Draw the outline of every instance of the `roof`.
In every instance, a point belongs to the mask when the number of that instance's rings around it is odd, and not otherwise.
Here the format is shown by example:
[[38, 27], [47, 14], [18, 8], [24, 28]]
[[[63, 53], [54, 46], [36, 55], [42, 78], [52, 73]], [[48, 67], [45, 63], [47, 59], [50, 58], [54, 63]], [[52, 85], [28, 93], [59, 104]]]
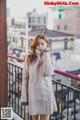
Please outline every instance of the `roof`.
[[47, 36], [48, 37], [58, 37], [71, 36], [75, 36], [73, 34], [63, 33], [65, 32], [60, 32], [55, 30], [51, 30], [44, 28], [42, 29], [32, 30], [28, 32], [29, 36], [33, 36], [32, 37], [39, 35], [37, 34], [43, 34]]
[[77, 39], [80, 39], [80, 36], [76, 36]]
[[75, 75], [79, 75], [80, 73], [80, 69], [72, 71], [65, 71], [67, 72]]

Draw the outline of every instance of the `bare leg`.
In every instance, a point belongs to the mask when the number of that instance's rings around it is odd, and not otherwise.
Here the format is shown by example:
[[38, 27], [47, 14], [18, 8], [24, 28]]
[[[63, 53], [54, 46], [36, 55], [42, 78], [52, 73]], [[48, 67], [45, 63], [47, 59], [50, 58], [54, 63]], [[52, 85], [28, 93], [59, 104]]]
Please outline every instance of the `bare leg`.
[[32, 115], [32, 120], [39, 120], [39, 115]]
[[49, 120], [49, 115], [40, 115], [40, 120]]

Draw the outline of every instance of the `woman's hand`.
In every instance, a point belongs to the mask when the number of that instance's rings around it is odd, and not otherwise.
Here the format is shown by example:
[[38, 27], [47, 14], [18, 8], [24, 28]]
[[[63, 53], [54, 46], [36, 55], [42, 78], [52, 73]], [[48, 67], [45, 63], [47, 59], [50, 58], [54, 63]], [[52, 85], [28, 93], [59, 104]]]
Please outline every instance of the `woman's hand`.
[[47, 46], [45, 50], [42, 51], [45, 52], [50, 51], [50, 48], [48, 47]]
[[50, 50], [49, 46], [48, 48], [47, 46], [45, 50]]
[[37, 55], [40, 55], [41, 53], [41, 51], [37, 49], [35, 49]]

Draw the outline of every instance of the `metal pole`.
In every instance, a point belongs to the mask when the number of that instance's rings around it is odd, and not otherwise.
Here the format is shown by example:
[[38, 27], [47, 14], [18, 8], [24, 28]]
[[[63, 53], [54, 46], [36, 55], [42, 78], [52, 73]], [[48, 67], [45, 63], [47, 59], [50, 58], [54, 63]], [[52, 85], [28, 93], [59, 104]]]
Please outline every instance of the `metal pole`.
[[[6, 0], [0, 0], [0, 116], [1, 114], [1, 107], [7, 107], [8, 99], [8, 86], [7, 71], [7, 45], [6, 30]], [[1, 115], [0, 117], [1, 119]]]

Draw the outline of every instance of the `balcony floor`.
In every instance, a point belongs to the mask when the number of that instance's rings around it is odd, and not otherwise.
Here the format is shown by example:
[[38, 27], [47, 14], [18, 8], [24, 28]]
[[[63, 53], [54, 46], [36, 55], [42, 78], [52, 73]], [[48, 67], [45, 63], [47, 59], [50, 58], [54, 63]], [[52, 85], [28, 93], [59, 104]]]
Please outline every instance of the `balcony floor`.
[[[22, 118], [13, 111], [13, 118], [11, 120], [24, 120]], [[7, 119], [9, 120], [11, 119]], [[27, 119], [26, 118], [26, 120], [27, 120]]]

